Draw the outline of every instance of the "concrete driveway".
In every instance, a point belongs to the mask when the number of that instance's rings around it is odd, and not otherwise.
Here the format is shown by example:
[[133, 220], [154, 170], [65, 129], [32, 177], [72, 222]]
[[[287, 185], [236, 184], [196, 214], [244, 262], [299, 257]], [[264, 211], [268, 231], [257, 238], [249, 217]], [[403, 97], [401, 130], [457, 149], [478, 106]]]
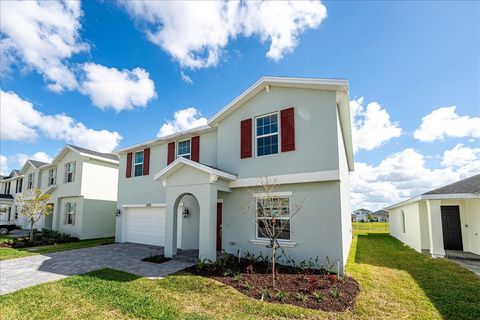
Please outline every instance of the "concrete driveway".
[[39, 284], [64, 278], [73, 275], [80, 274], [104, 268], [110, 268], [123, 271], [143, 277], [154, 278], [161, 278], [184, 269], [194, 264], [187, 261], [173, 260], [160, 264], [140, 261], [149, 256], [163, 254], [163, 248], [150, 246], [126, 243], [109, 244], [88, 248], [65, 251], [49, 254], [0, 261], [0, 295], [10, 293], [25, 288]]

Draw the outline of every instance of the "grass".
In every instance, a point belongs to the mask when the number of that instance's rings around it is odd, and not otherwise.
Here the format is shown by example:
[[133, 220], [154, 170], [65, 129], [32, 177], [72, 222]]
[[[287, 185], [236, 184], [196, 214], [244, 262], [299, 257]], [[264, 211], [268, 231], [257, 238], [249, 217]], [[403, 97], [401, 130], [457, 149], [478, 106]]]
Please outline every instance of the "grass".
[[354, 235], [364, 234], [379, 233], [389, 233], [389, 226], [388, 222], [352, 222], [352, 227]]
[[106, 269], [26, 289], [4, 296], [0, 296], [0, 313], [5, 320], [12, 319], [201, 319], [416, 319], [477, 319], [480, 312], [480, 279], [471, 272], [442, 258], [434, 260], [410, 249], [385, 233], [359, 234], [353, 240], [346, 272], [358, 280], [361, 290], [355, 309], [340, 313], [328, 313], [285, 305], [272, 304], [248, 298], [231, 288], [213, 280], [184, 273], [179, 273], [160, 280], [151, 280], [114, 270]]
[[[114, 238], [102, 238], [100, 239], [82, 240], [78, 242], [71, 243], [67, 243], [55, 245], [42, 246], [30, 248], [20, 248], [16, 249], [12, 248], [6, 248], [0, 247], [0, 261], [3, 260], [18, 258], [34, 255], [51, 253], [61, 251], [91, 247], [104, 244], [109, 244], [114, 243]], [[0, 242], [4, 242], [10, 239], [8, 236], [0, 236]]]

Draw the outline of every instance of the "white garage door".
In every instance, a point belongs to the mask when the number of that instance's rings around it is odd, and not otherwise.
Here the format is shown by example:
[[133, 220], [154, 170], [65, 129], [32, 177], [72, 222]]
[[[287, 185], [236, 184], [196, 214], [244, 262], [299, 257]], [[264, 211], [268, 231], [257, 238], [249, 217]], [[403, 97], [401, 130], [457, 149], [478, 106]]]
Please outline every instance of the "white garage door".
[[[141, 208], [127, 208], [126, 213], [125, 229], [126, 233], [126, 242], [136, 243], [160, 246], [164, 246], [165, 242], [165, 207], [143, 207]], [[177, 233], [177, 247], [181, 248], [181, 228], [182, 218], [181, 211], [179, 208], [179, 213], [177, 223], [178, 228]]]

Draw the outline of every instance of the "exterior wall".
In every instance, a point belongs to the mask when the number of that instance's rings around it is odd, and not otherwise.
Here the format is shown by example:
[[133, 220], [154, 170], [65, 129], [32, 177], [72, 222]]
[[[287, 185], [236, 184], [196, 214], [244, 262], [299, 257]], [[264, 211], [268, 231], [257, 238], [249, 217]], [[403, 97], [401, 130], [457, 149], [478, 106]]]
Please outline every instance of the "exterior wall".
[[[315, 183], [281, 185], [277, 191], [292, 191], [291, 203], [303, 201], [303, 207], [291, 220], [291, 241], [295, 244], [293, 248], [283, 248], [286, 254], [297, 262], [318, 257], [323, 262], [328, 257], [330, 261], [334, 263], [336, 269], [338, 259], [342, 268], [346, 262], [343, 256], [342, 216], [340, 210], [340, 182], [321, 182]], [[236, 189], [231, 193], [219, 192], [219, 198], [223, 199], [222, 247], [226, 252], [236, 255], [240, 252], [241, 256], [247, 252], [257, 255], [261, 253], [265, 256], [270, 254], [270, 249], [266, 248], [266, 243], [258, 244], [251, 241], [256, 239], [256, 223], [251, 216], [244, 211], [243, 207], [250, 197], [247, 188]]]
[[199, 233], [200, 213], [200, 209], [199, 204], [195, 197], [190, 195], [186, 195], [180, 200], [183, 207], [189, 209], [189, 214], [187, 218], [182, 217], [182, 224], [181, 247], [182, 250], [199, 249]]
[[[402, 207], [396, 208], [390, 211], [390, 234], [409, 246], [418, 251], [421, 252], [422, 246], [422, 242], [420, 234], [420, 217], [418, 201], [414, 203], [410, 204]], [[405, 214], [405, 234], [402, 229], [401, 215], [402, 209]]]
[[[272, 87], [269, 93], [262, 91], [236, 111], [220, 122], [218, 126], [218, 167], [224, 171], [237, 174], [237, 179], [315, 171], [334, 170], [339, 168], [336, 119], [336, 92], [315, 90]], [[253, 157], [245, 159], [240, 159], [240, 122], [245, 119], [252, 118], [281, 110], [290, 106], [295, 106], [295, 151], [281, 153], [279, 145], [279, 154], [260, 157], [255, 157], [255, 134], [253, 134]]]
[[[59, 199], [57, 209], [56, 211], [59, 213], [58, 220], [58, 226], [56, 230], [63, 232], [68, 233], [75, 237], [82, 238], [82, 224], [84, 220], [83, 211], [84, 203], [84, 199], [81, 197], [75, 196], [73, 197], [66, 197]], [[66, 211], [66, 203], [70, 202], [76, 203], [76, 211], [75, 224], [71, 225], [64, 223], [64, 218]]]
[[429, 226], [428, 225], [429, 221], [428, 220], [428, 215], [426, 203], [425, 201], [422, 201], [418, 203], [419, 207], [420, 229], [421, 245], [421, 249], [424, 250], [429, 250], [430, 248]]
[[90, 239], [108, 237], [113, 237], [115, 234], [115, 219], [116, 201], [83, 199], [82, 226], [81, 239]]
[[118, 173], [118, 165], [105, 162], [93, 159], [84, 159], [82, 168], [83, 170], [81, 178], [81, 193], [85, 199], [91, 199], [115, 201], [117, 200]]
[[465, 206], [467, 213], [468, 236], [470, 240], [470, 252], [480, 255], [480, 199], [470, 199], [465, 201]]
[[340, 184], [340, 203], [341, 213], [342, 235], [342, 241], [343, 261], [346, 262], [348, 258], [349, 251], [352, 239], [351, 207], [350, 204], [350, 189], [349, 172], [346, 153], [341, 129], [339, 116], [337, 111], [337, 135], [339, 158]]

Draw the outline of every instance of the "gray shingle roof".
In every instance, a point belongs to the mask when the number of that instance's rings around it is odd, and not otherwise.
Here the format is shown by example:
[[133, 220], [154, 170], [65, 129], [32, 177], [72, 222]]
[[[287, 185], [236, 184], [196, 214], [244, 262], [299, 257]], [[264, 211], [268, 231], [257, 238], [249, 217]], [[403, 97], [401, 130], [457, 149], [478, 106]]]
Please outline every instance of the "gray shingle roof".
[[44, 165], [48, 164], [47, 162], [43, 162], [35, 160], [29, 159], [30, 162], [37, 168]]
[[108, 153], [103, 153], [87, 149], [69, 144], [69, 146], [73, 148], [80, 152], [92, 155], [109, 159], [117, 161], [119, 160], [118, 156], [114, 154]]
[[444, 194], [449, 194], [472, 193], [480, 193], [480, 174], [473, 176], [459, 181], [424, 193], [423, 195]]

